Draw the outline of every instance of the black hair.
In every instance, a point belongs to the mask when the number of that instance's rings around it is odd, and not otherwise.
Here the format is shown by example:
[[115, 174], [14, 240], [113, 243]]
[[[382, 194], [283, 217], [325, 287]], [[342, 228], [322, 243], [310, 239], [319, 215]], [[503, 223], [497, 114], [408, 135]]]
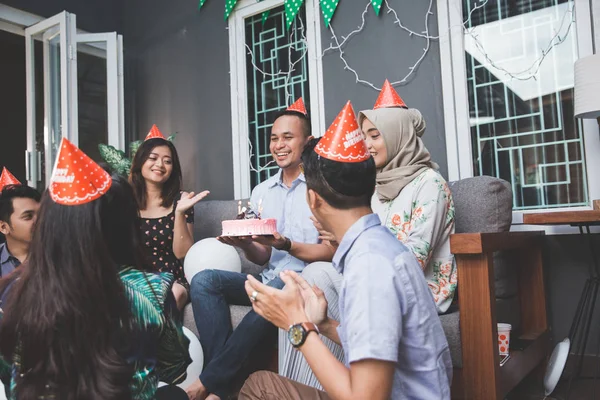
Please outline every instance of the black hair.
[[301, 122], [302, 127], [302, 131], [305, 137], [311, 136], [312, 132], [311, 122], [310, 118], [306, 115], [298, 111], [290, 110], [285, 110], [277, 114], [276, 120], [284, 116], [291, 116], [299, 118]]
[[120, 265], [134, 263], [139, 245], [136, 233], [138, 214], [131, 187], [124, 177], [114, 175], [111, 188], [105, 195], [91, 202], [76, 206], [61, 205], [52, 201], [47, 190], [43, 195], [38, 218], [30, 247], [30, 254], [25, 264], [19, 268], [21, 278], [11, 291], [0, 331], [0, 350], [5, 360], [13, 360], [16, 353], [21, 358], [17, 378], [16, 398], [35, 399], [50, 395], [56, 398], [68, 400], [87, 399], [103, 399], [118, 400], [131, 398], [130, 384], [134, 371], [127, 359], [138, 333], [124, 286], [118, 274]]
[[0, 221], [4, 221], [10, 225], [10, 218], [14, 211], [13, 202], [14, 198], [28, 198], [39, 202], [41, 198], [40, 192], [33, 188], [26, 185], [18, 184], [14, 185], [8, 185], [4, 187], [2, 191], [0, 191]]
[[320, 139], [312, 139], [306, 146], [302, 155], [303, 169], [308, 189], [311, 189], [321, 196], [328, 204], [337, 209], [348, 209], [367, 206], [371, 205], [371, 198], [375, 190], [376, 180], [376, 170], [375, 163], [372, 157], [365, 161], [349, 163], [333, 161], [318, 155], [314, 150]]
[[143, 142], [138, 149], [134, 157], [132, 164], [129, 180], [133, 188], [136, 200], [140, 209], [145, 211], [147, 204], [147, 192], [146, 183], [141, 171], [144, 164], [151, 154], [153, 149], [157, 147], [165, 146], [169, 148], [171, 153], [172, 167], [172, 171], [168, 180], [163, 184], [161, 194], [162, 201], [161, 206], [167, 208], [171, 207], [177, 197], [180, 193], [182, 185], [182, 172], [178, 154], [175, 147], [171, 141], [160, 138], [152, 138]]

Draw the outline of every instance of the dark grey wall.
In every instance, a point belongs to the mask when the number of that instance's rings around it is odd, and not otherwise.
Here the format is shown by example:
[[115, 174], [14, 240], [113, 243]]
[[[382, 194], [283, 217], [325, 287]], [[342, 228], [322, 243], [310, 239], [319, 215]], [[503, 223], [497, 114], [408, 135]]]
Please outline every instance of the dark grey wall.
[[134, 117], [134, 123], [129, 125], [133, 135], [141, 138], [146, 135], [152, 124], [156, 123], [164, 134], [178, 132], [175, 143], [182, 163], [185, 189], [197, 191], [207, 189], [211, 191], [211, 199], [233, 199], [233, 162], [232, 158], [228, 34], [223, 17], [223, 3], [219, 1], [208, 1], [200, 13], [196, 12], [197, 0], [167, 2], [160, 0], [140, 1], [127, 1], [124, 9], [127, 20], [125, 31], [126, 62], [128, 66], [126, 88], [129, 118]]
[[[386, 78], [392, 82], [402, 80], [408, 73], [410, 68], [421, 56], [427, 43], [425, 39], [410, 35], [394, 24], [394, 17], [382, 11], [378, 17], [372, 9], [367, 13], [365, 29], [350, 40], [344, 48], [344, 55], [351, 67], [357, 71], [361, 79], [371, 82], [380, 88]], [[395, 88], [409, 107], [419, 109], [426, 119], [427, 129], [423, 139], [433, 158], [440, 166], [441, 173], [447, 177], [447, 163], [442, 102], [439, 47], [438, 41], [431, 41], [431, 47], [425, 58], [413, 74], [407, 84]], [[325, 110], [327, 126], [332, 122], [347, 100], [351, 100], [356, 111], [372, 108], [379, 93], [370, 87], [356, 82], [355, 75], [350, 71], [346, 71], [337, 51], [327, 52], [323, 59]], [[339, 39], [361, 25], [361, 16], [367, 1], [341, 1], [331, 22]], [[429, 1], [395, 0], [390, 3], [398, 12], [403, 24], [413, 31], [420, 32], [425, 31], [425, 16], [429, 5]], [[326, 50], [333, 42], [330, 32], [321, 21], [322, 33], [322, 47]], [[437, 16], [435, 6], [428, 25], [432, 36], [437, 35]]]
[[[176, 144], [184, 165], [184, 182], [186, 187], [195, 190], [209, 188], [212, 199], [228, 199], [233, 197], [233, 171], [232, 166], [228, 32], [223, 18], [223, 3], [216, 1], [207, 1], [201, 12], [195, 12], [196, 0], [188, 0], [169, 3], [157, 0], [144, 1], [134, 0], [124, 4], [124, 13], [127, 21], [124, 28], [128, 70], [127, 89], [128, 115], [134, 115], [135, 124], [129, 126], [141, 138], [154, 122], [166, 133], [178, 131]], [[368, 16], [366, 30], [351, 41], [345, 49], [347, 58], [363, 77], [380, 87], [386, 77], [393, 81], [402, 79], [421, 54], [427, 41], [410, 36], [395, 26], [390, 16], [383, 13], [379, 18], [371, 11]], [[408, 84], [397, 88], [409, 106], [420, 109], [426, 118], [428, 127], [424, 140], [433, 157], [440, 164], [443, 175], [447, 172], [443, 123], [438, 42], [432, 41], [430, 51]], [[343, 63], [333, 51], [323, 58], [326, 124], [331, 123], [346, 101], [351, 99], [356, 110], [373, 107], [378, 92], [369, 87], [355, 83], [354, 75], [343, 70]], [[338, 34], [345, 34], [360, 24], [364, 2], [345, 2], [339, 6], [333, 22]], [[428, 4], [411, 4], [402, 11], [403, 22], [415, 31], [424, 31], [424, 19]], [[331, 34], [321, 23], [323, 48], [329, 47]], [[435, 16], [431, 16], [429, 23], [432, 36], [437, 33]]]

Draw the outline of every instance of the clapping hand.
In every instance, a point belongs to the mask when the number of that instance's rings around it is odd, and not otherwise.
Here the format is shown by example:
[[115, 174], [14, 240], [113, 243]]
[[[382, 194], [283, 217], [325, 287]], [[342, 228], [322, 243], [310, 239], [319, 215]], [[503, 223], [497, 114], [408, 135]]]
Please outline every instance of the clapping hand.
[[299, 287], [304, 303], [304, 309], [309, 322], [311, 322], [318, 326], [320, 326], [327, 321], [328, 317], [327, 313], [328, 303], [322, 290], [315, 285], [311, 285], [300, 275], [293, 271], [284, 271], [281, 275], [286, 274], [292, 278]]
[[258, 314], [278, 327], [286, 330], [293, 324], [309, 321], [304, 309], [304, 302], [303, 297], [300, 292], [300, 288], [292, 277], [288, 274], [282, 273], [280, 278], [285, 282], [285, 287], [281, 290], [276, 289], [263, 284], [249, 274], [248, 279], [245, 284], [245, 288], [248, 296], [251, 300], [254, 311]]

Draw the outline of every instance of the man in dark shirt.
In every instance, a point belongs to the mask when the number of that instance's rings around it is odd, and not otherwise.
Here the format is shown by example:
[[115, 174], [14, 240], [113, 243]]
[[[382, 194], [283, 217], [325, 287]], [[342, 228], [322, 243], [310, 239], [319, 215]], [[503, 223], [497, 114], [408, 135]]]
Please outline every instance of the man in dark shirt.
[[37, 190], [28, 186], [19, 184], [6, 186], [0, 190], [0, 232], [5, 236], [5, 243], [0, 244], [0, 277], [5, 277], [13, 271], [17, 267], [24, 262], [27, 257], [33, 229], [37, 215], [41, 195]]

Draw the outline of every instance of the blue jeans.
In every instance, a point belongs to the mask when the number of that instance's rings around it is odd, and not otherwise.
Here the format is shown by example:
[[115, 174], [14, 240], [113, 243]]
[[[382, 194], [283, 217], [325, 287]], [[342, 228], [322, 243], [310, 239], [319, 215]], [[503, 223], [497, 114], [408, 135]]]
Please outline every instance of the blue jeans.
[[[192, 306], [204, 354], [204, 368], [200, 376], [201, 381], [207, 390], [223, 399], [227, 398], [235, 377], [247, 360], [249, 355], [262, 340], [270, 335], [275, 336], [277, 331], [275, 326], [251, 310], [243, 319], [235, 331], [232, 330], [229, 305], [251, 306], [251, 303], [245, 290], [246, 274], [219, 270], [203, 270], [194, 276], [190, 286]], [[284, 285], [280, 277], [268, 282], [268, 286], [281, 289]], [[255, 276], [260, 281], [261, 277]]]

